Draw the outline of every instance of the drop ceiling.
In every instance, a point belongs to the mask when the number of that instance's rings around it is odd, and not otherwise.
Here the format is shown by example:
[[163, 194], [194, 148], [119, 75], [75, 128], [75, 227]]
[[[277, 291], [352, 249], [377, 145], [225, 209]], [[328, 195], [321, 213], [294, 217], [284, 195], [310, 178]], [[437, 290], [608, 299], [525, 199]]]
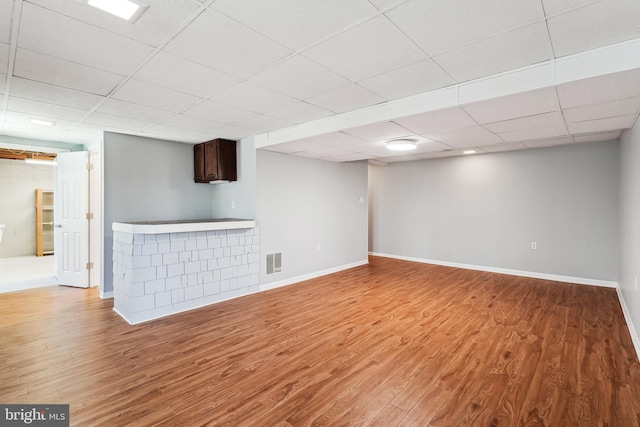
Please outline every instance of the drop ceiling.
[[[0, 136], [84, 144], [99, 140], [106, 131], [193, 143], [220, 137], [234, 139], [254, 137], [263, 149], [338, 162], [367, 159], [389, 162], [458, 155], [468, 148], [488, 152], [616, 139], [636, 122], [640, 106], [640, 7], [638, 0], [432, 0], [270, 0], [145, 0], [150, 7], [132, 24], [76, 0], [3, 0], [0, 4]], [[400, 137], [415, 139], [419, 147], [411, 154], [393, 154], [385, 148], [385, 140]], [[554, 78], [539, 84], [531, 84], [533, 72], [543, 65], [553, 68]], [[572, 78], [559, 78], [561, 61], [578, 71]], [[417, 102], [454, 92], [455, 102]], [[491, 86], [492, 78], [513, 79], [520, 78], [518, 84]], [[482, 87], [482, 95], [464, 98], [465, 90]], [[45, 128], [31, 123], [32, 118], [55, 123]], [[581, 76], [582, 63], [592, 71]]]

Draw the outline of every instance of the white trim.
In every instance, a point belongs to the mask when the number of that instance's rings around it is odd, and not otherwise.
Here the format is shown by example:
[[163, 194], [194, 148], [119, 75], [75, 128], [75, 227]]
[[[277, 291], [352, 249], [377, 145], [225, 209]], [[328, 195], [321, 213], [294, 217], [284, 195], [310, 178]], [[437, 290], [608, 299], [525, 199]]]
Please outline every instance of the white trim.
[[331, 274], [348, 269], [368, 264], [368, 260], [364, 260], [336, 267], [319, 271], [312, 273], [306, 274], [283, 280], [262, 285], [260, 285], [260, 291], [264, 291], [274, 289], [281, 287], [286, 286], [297, 283], [303, 281], [312, 279]]
[[542, 279], [569, 283], [614, 288], [619, 287], [617, 282], [594, 279], [576, 277], [534, 272], [493, 267], [481, 266], [459, 263], [426, 259], [387, 254], [382, 253], [370, 252], [370, 255], [397, 259], [415, 262], [439, 265], [467, 269], [503, 274]]
[[101, 289], [100, 288], [100, 293], [99, 295], [101, 299], [113, 299], [114, 297], [114, 292], [112, 291], [105, 292]]
[[255, 228], [257, 224], [257, 220], [233, 219], [225, 219], [223, 220], [204, 220], [195, 222], [189, 221], [146, 222], [132, 223], [120, 223], [116, 222], [112, 223], [112, 230], [117, 231], [134, 234], [160, 234], [186, 232], [208, 231], [219, 230], [236, 229]]
[[631, 314], [627, 306], [620, 287], [618, 286], [616, 289], [619, 300], [623, 313], [627, 326], [629, 332], [636, 352], [636, 356], [640, 361], [640, 337], [637, 332], [633, 323], [632, 320]]

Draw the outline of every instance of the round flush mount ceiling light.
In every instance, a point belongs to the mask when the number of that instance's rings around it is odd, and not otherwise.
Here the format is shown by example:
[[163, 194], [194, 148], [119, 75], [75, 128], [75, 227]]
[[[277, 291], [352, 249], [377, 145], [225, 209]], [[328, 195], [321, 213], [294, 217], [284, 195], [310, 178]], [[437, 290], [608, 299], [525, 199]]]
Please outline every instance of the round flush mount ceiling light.
[[415, 141], [411, 139], [398, 139], [394, 140], [388, 141], [386, 145], [387, 149], [395, 151], [408, 151], [413, 150], [417, 148]]

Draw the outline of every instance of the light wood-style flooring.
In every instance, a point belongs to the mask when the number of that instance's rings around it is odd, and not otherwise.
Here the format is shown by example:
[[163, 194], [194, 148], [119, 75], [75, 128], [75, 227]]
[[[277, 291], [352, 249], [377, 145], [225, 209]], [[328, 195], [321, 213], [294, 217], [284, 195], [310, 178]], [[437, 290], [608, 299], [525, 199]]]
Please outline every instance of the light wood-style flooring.
[[640, 414], [640, 367], [614, 290], [371, 257], [369, 265], [131, 327], [112, 310], [112, 300], [99, 300], [96, 290], [53, 287], [0, 295], [0, 403], [70, 403], [72, 426], [188, 426], [213, 425], [240, 426], [462, 426], [639, 426]]

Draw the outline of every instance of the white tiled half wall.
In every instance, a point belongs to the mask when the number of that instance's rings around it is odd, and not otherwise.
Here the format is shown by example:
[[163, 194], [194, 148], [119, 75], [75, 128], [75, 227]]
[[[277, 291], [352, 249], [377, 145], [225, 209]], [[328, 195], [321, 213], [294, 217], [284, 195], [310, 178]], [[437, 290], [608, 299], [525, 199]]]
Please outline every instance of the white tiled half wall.
[[129, 323], [134, 324], [259, 291], [259, 235], [258, 228], [158, 234], [134, 234], [114, 230], [113, 242], [114, 308]]

